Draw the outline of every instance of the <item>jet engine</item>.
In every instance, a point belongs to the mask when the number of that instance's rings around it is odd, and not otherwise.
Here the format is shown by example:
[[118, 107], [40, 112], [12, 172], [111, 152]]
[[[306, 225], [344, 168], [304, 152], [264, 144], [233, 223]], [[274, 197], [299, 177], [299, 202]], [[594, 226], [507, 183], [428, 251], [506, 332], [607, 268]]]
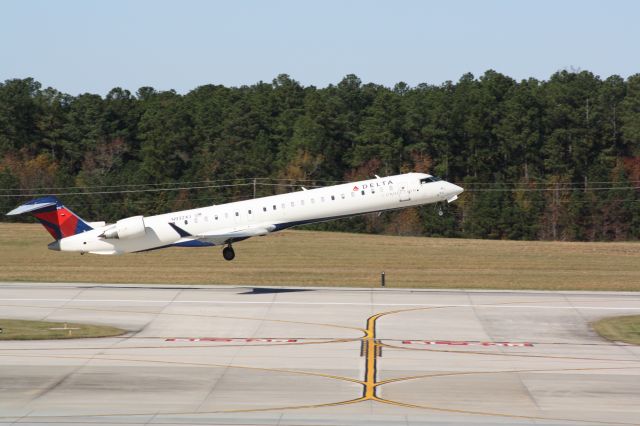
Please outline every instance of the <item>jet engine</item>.
[[119, 220], [110, 228], [104, 231], [101, 237], [107, 239], [130, 239], [144, 236], [146, 232], [143, 216], [135, 216]]

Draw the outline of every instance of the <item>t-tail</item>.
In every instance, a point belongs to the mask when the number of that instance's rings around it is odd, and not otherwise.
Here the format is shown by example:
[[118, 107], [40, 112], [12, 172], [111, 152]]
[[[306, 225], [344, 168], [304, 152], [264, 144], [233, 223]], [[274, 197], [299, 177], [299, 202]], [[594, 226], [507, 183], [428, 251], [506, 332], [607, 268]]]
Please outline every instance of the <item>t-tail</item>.
[[6, 215], [16, 215], [29, 213], [35, 217], [46, 229], [56, 241], [61, 239], [94, 229], [87, 223], [63, 205], [60, 200], [53, 196], [46, 197], [38, 198], [21, 205], [8, 213]]

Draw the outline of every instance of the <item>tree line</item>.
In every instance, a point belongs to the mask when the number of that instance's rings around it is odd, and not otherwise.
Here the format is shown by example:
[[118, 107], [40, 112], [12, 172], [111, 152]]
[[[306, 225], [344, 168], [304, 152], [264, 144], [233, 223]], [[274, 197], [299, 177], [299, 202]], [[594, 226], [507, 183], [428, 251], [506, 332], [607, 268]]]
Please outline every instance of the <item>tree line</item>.
[[587, 71], [559, 71], [545, 81], [531, 78], [519, 81], [489, 69], [480, 77], [465, 73], [457, 82], [411, 86], [401, 82], [392, 87], [362, 82], [356, 75], [347, 75], [339, 83], [322, 88], [304, 86], [283, 73], [272, 81], [237, 87], [203, 85], [183, 95], [142, 86], [135, 94], [116, 87], [104, 97], [88, 93], [72, 96], [42, 85], [31, 78], [7, 80], [0, 84], [0, 211], [5, 212], [36, 195], [54, 193], [87, 220], [112, 220], [136, 214], [151, 214], [272, 194], [313, 186], [411, 171], [428, 172], [464, 186], [466, 192], [440, 216], [435, 208], [427, 207], [315, 225], [316, 229], [473, 238], [569, 240], [636, 240], [640, 234], [640, 73], [624, 79], [616, 75], [603, 79]]

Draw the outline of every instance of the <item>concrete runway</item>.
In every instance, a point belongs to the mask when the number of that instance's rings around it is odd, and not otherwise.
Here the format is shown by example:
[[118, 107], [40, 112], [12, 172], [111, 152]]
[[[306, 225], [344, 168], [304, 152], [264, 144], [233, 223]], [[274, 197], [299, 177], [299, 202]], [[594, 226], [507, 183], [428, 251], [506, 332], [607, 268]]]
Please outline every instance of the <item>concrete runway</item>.
[[605, 342], [589, 329], [588, 322], [606, 316], [640, 313], [640, 293], [453, 291], [376, 289], [271, 289], [244, 287], [185, 287], [0, 283], [0, 317], [107, 324], [130, 330], [127, 335], [115, 338], [47, 341], [0, 341], [0, 424], [200, 424], [267, 425], [564, 424], [640, 424], [640, 347]]

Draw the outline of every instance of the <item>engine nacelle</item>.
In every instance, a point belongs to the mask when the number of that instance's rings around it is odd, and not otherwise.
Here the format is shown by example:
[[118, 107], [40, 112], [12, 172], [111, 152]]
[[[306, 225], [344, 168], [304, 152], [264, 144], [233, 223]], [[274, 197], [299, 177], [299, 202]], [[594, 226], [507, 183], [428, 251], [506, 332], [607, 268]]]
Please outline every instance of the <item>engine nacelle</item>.
[[118, 220], [115, 225], [104, 232], [101, 237], [108, 239], [128, 239], [142, 237], [146, 233], [143, 215]]

